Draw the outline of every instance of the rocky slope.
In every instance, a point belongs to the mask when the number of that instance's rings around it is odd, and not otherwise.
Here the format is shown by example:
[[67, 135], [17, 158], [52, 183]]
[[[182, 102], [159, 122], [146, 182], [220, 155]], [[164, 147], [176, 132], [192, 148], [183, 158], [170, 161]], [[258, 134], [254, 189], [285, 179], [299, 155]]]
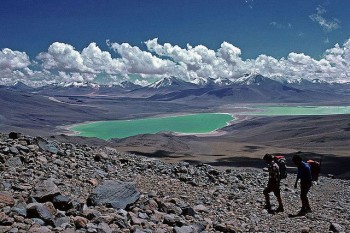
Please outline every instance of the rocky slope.
[[175, 232], [179, 233], [202, 232], [350, 232], [350, 190], [349, 181], [332, 179], [321, 177], [319, 184], [313, 186], [310, 195], [313, 213], [303, 216], [294, 217], [289, 214], [296, 214], [300, 205], [298, 190], [292, 188], [295, 176], [290, 174], [288, 178], [282, 182], [282, 194], [285, 204], [285, 213], [270, 214], [263, 210], [263, 198], [262, 191], [267, 180], [267, 173], [245, 169], [232, 169], [221, 171], [204, 164], [193, 166], [186, 163], [168, 164], [141, 156], [121, 153], [112, 148], [51, 142], [41, 138], [34, 138], [12, 133], [8, 135], [0, 134], [0, 232], [138, 232]]

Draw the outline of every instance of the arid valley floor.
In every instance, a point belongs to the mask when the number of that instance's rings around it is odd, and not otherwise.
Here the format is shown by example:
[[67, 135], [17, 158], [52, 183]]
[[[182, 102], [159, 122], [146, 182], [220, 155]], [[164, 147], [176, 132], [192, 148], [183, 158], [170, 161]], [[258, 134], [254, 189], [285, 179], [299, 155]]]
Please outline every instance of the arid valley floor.
[[[322, 172], [326, 174], [330, 173], [340, 177], [348, 178], [350, 155], [350, 115], [310, 116], [282, 116], [278, 117], [244, 116], [242, 109], [252, 103], [234, 104], [227, 102], [194, 100], [190, 101], [155, 101], [139, 99], [132, 99], [110, 96], [77, 95], [48, 97], [49, 96], [2, 90], [0, 131], [7, 133], [13, 131], [34, 136], [41, 136], [50, 137], [59, 141], [71, 141], [96, 145], [107, 144], [121, 151], [135, 153], [150, 157], [158, 158], [168, 162], [181, 161], [188, 161], [192, 163], [205, 163], [222, 167], [255, 167], [259, 168], [263, 166], [261, 158], [265, 153], [281, 153], [286, 155], [288, 160], [296, 152], [304, 153], [307, 158], [320, 159], [322, 156], [324, 165]], [[169, 132], [163, 132], [152, 135], [138, 135], [130, 138], [105, 141], [93, 138], [85, 138], [74, 136], [66, 136], [72, 133], [64, 129], [70, 125], [88, 121], [126, 119], [199, 112], [226, 112], [231, 113], [238, 119], [230, 125], [222, 129], [215, 135], [179, 135]], [[346, 99], [336, 102], [322, 103], [326, 105], [346, 104]]]

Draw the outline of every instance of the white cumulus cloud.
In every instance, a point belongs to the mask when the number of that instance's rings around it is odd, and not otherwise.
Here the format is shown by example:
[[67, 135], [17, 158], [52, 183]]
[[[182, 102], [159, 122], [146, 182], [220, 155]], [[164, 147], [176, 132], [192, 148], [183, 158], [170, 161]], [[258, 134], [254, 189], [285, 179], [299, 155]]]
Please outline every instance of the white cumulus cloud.
[[63, 82], [67, 83], [68, 82], [93, 82], [95, 75], [90, 73], [80, 73], [76, 72], [68, 73], [61, 71], [60, 71], [58, 76], [60, 77], [60, 81]]
[[240, 57], [241, 53], [240, 49], [227, 42], [223, 42], [217, 51], [212, 50], [202, 45], [198, 45], [194, 47], [188, 44], [186, 48], [182, 48], [177, 45], [171, 45], [169, 42], [162, 45], [158, 43], [158, 39], [156, 37], [155, 39], [147, 41], [145, 43], [149, 51], [156, 53], [158, 56], [170, 59], [174, 61], [178, 64], [178, 70], [190, 80], [194, 80], [200, 77], [207, 77], [216, 78], [220, 77], [231, 78], [241, 76], [244, 72], [242, 69], [245, 65]]
[[259, 55], [256, 59], [242, 59], [242, 51], [237, 47], [227, 42], [223, 42], [218, 49], [214, 50], [202, 45], [180, 47], [169, 43], [160, 44], [157, 38], [145, 41], [146, 49], [131, 45], [127, 43], [107, 43], [114, 52], [102, 51], [95, 43], [91, 43], [81, 51], [76, 50], [72, 45], [56, 42], [49, 46], [48, 50], [39, 54], [32, 62], [25, 52], [13, 51], [7, 48], [0, 51], [0, 84], [10, 85], [20, 81], [33, 86], [37, 86], [54, 83], [73, 82], [92, 82], [108, 84], [114, 84], [129, 80], [139, 84], [144, 85], [164, 77], [174, 76], [190, 82], [202, 82], [209, 77], [220, 81], [224, 78], [234, 80], [240, 78], [246, 73], [257, 72], [267, 77], [282, 77], [292, 79], [297, 79], [301, 78], [312, 79], [318, 78], [330, 82], [350, 82], [350, 39], [343, 44], [337, 44], [333, 47], [326, 50], [321, 59], [316, 59], [302, 53], [291, 52], [287, 57], [279, 59], [263, 54]]
[[30, 65], [31, 64], [30, 60], [28, 56], [25, 52], [14, 51], [8, 48], [5, 48], [0, 51], [0, 69], [9, 69], [11, 70], [24, 68]]
[[332, 48], [325, 51], [323, 58], [318, 60], [302, 53], [290, 53], [287, 58], [277, 59], [264, 55], [260, 55], [256, 60], [252, 60], [254, 70], [268, 77], [281, 76], [293, 79], [301, 78], [312, 79], [319, 79], [330, 82], [350, 82], [350, 76], [350, 39], [341, 46], [337, 44]]
[[37, 59], [43, 61], [43, 67], [48, 70], [52, 69], [56, 69], [60, 71], [83, 72], [93, 72], [93, 69], [87, 67], [84, 63], [83, 57], [81, 55], [73, 46], [65, 43], [55, 42], [48, 47], [48, 52], [43, 52], [38, 55]]
[[152, 55], [151, 52], [143, 51], [139, 48], [135, 46], [131, 46], [130, 44], [126, 43], [119, 44], [117, 43], [110, 43], [110, 47], [118, 53], [119, 53], [123, 62], [126, 67], [127, 71], [131, 73], [150, 74], [168, 74], [173, 68], [175, 64], [171, 61], [162, 59]]
[[123, 73], [125, 73], [126, 69], [126, 67], [124, 63], [121, 59], [114, 59], [109, 52], [105, 51], [103, 51], [95, 44], [97, 43], [90, 43], [88, 47], [84, 48], [82, 52], [81, 51], [81, 56], [83, 60], [83, 64], [89, 68], [94, 70], [94, 72], [104, 72], [108, 74]]
[[49, 47], [47, 52], [40, 53], [37, 57], [38, 60], [42, 61], [42, 65], [45, 69], [52, 70], [56, 70], [65, 72], [96, 73], [104, 72], [110, 74], [121, 73], [125, 71], [125, 64], [119, 59], [112, 58], [111, 54], [106, 51], [102, 51], [95, 43], [91, 43], [85, 48], [81, 52], [77, 51], [74, 47], [68, 44], [56, 42]]

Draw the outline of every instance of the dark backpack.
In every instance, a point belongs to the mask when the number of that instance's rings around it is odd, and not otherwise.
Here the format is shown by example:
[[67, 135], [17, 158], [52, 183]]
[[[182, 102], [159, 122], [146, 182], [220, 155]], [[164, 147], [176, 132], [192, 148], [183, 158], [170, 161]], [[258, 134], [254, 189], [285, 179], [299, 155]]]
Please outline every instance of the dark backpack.
[[312, 160], [308, 160], [307, 163], [309, 164], [311, 172], [312, 177], [312, 181], [318, 181], [319, 174], [321, 169], [320, 168], [320, 162]]
[[274, 157], [274, 161], [276, 162], [279, 167], [280, 177], [280, 179], [284, 179], [287, 178], [287, 173], [286, 160], [284, 156], [280, 155]]

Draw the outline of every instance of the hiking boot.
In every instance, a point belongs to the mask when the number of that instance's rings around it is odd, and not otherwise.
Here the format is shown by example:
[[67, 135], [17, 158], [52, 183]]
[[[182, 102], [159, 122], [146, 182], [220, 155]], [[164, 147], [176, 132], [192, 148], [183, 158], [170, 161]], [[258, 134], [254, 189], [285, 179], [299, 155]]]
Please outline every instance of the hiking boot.
[[308, 213], [311, 213], [312, 212], [311, 209], [302, 208], [298, 213], [297, 215], [300, 216], [304, 216]]
[[303, 216], [307, 213], [304, 212], [306, 211], [302, 209], [303, 210], [300, 210], [297, 214], [297, 216]]
[[279, 206], [276, 210], [277, 214], [279, 212], [284, 212], [284, 210], [283, 206]]
[[312, 212], [311, 208], [307, 208], [303, 211], [306, 213], [312, 213]]
[[270, 204], [266, 204], [264, 207], [264, 209], [271, 210], [271, 205]]

